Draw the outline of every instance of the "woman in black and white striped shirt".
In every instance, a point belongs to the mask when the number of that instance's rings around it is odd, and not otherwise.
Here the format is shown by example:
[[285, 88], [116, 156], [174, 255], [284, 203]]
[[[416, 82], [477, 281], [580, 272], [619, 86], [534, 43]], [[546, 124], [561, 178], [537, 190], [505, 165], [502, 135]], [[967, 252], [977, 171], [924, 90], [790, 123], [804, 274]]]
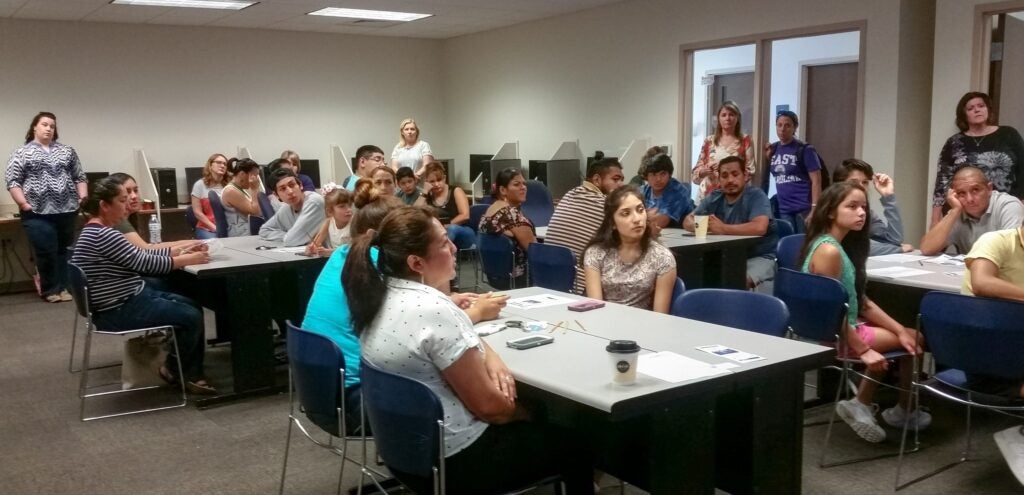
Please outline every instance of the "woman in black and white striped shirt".
[[204, 244], [198, 241], [195, 245], [149, 250], [142, 250], [133, 245], [119, 232], [112, 228], [123, 220], [128, 212], [128, 195], [122, 181], [116, 177], [107, 177], [97, 182], [83, 206], [90, 219], [83, 228], [75, 247], [72, 263], [84, 270], [89, 286], [89, 304], [99, 328], [137, 328], [172, 324], [175, 328], [183, 370], [179, 374], [173, 365], [177, 360], [171, 355], [159, 372], [166, 381], [175, 382], [183, 374], [191, 393], [215, 393], [204, 377], [203, 367], [205, 331], [202, 308], [189, 298], [147, 287], [141, 275], [164, 274], [181, 267], [209, 262], [209, 255]]

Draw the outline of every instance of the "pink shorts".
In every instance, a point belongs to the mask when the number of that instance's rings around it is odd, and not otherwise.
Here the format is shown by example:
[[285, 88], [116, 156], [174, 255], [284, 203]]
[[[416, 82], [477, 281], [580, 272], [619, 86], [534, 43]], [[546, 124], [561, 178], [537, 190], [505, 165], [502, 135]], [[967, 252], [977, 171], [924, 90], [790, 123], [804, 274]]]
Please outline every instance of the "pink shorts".
[[[874, 341], [876, 332], [879, 329], [870, 325], [866, 322], [858, 319], [854, 329], [857, 333], [857, 334], [864, 343], [870, 347]], [[859, 357], [855, 353], [851, 352], [851, 349], [847, 348], [846, 357]], [[838, 350], [838, 343], [837, 348]]]

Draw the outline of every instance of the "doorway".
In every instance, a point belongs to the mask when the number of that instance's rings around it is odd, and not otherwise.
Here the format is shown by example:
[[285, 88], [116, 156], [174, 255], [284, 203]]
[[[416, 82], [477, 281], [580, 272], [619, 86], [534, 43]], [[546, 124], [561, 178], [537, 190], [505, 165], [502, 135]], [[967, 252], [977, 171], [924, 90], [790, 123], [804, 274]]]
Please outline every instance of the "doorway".
[[802, 98], [805, 111], [803, 133], [807, 142], [812, 144], [825, 162], [830, 176], [832, 170], [844, 160], [855, 156], [856, 118], [858, 79], [858, 62], [803, 65], [804, 90]]

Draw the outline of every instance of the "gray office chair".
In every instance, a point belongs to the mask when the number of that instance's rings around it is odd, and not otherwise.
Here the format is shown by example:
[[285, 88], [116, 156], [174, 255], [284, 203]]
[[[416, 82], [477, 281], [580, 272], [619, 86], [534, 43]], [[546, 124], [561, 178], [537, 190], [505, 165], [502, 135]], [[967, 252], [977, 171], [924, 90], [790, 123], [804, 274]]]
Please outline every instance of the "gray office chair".
[[104, 385], [89, 386], [89, 372], [98, 368], [90, 368], [90, 357], [93, 335], [106, 335], [123, 336], [136, 333], [158, 332], [167, 332], [177, 358], [178, 376], [181, 376], [181, 365], [176, 336], [172, 326], [163, 326], [121, 330], [99, 329], [93, 320], [93, 315], [89, 307], [87, 278], [83, 270], [74, 264], [68, 263], [69, 283], [76, 307], [78, 316], [82, 317], [86, 324], [79, 390], [80, 404], [80, 420], [85, 421], [183, 407], [188, 403], [184, 379], [179, 380], [181, 387], [181, 402], [169, 405], [135, 409], [109, 414], [94, 416], [86, 416], [86, 404], [90, 398], [132, 393], [162, 387], [158, 386], [139, 387], [126, 390], [122, 390], [118, 381], [116, 389], [96, 392], [89, 391]]

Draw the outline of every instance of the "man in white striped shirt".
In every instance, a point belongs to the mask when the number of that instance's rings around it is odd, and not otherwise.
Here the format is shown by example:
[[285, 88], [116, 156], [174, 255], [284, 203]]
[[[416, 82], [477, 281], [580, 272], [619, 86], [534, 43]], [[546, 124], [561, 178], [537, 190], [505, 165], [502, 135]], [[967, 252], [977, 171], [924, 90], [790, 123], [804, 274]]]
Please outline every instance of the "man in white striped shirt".
[[[579, 186], [571, 190], [562, 197], [552, 215], [544, 241], [547, 244], [566, 247], [572, 251], [577, 263], [584, 249], [596, 233], [604, 220], [604, 212], [605, 196], [623, 184], [624, 178], [620, 162], [614, 158], [602, 158], [588, 165], [587, 179]], [[585, 287], [583, 271], [578, 266], [573, 291], [583, 295]]]

